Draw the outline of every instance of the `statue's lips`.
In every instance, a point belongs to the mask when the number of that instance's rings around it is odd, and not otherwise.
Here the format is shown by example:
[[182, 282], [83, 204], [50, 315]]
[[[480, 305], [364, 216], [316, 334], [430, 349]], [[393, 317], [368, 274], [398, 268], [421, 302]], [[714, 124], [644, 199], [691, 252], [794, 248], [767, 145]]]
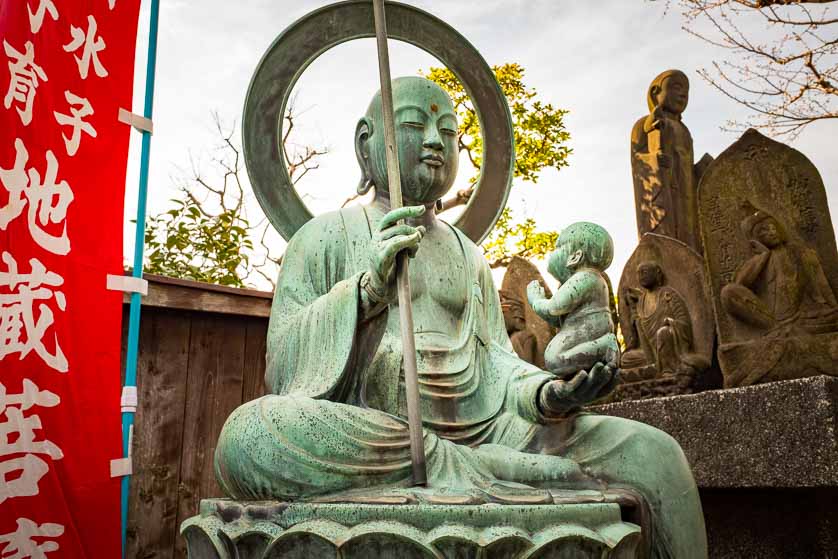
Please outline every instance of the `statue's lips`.
[[430, 155], [425, 155], [420, 158], [422, 162], [430, 166], [439, 167], [443, 165], [445, 161], [443, 157], [439, 155], [432, 154]]

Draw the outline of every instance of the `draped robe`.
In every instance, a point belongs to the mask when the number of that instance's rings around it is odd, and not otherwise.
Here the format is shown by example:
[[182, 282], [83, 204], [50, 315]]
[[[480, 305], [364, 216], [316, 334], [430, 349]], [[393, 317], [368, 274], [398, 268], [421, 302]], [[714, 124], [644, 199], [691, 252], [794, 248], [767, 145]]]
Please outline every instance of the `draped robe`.
[[[288, 245], [277, 285], [269, 328], [266, 379], [271, 394], [237, 408], [225, 424], [216, 449], [216, 476], [228, 496], [240, 499], [307, 499], [346, 491], [407, 489], [411, 470], [399, 331], [387, 330], [387, 312], [397, 312], [396, 305], [365, 321], [360, 308], [360, 278], [367, 268], [373, 227], [364, 208], [356, 207], [317, 217], [301, 228]], [[682, 451], [671, 437], [648, 426], [619, 418], [579, 415], [559, 421], [544, 418], [536, 404], [539, 388], [554, 377], [517, 357], [512, 350], [488, 265], [478, 247], [453, 227], [459, 248], [449, 256], [465, 261], [465, 308], [459, 323], [459, 336], [444, 343], [435, 337], [417, 336], [419, 382], [429, 483], [432, 491], [483, 495], [486, 500], [513, 501], [520, 490], [625, 488], [642, 496], [653, 518], [649, 531], [654, 557], [706, 558], [706, 543], [698, 493]]]

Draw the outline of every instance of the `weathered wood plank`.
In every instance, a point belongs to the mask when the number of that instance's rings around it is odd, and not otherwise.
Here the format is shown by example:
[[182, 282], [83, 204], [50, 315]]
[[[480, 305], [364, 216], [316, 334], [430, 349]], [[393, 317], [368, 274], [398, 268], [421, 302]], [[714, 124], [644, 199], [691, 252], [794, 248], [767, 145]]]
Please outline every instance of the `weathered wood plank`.
[[266, 364], [265, 358], [266, 354], [266, 343], [268, 322], [265, 318], [253, 317], [247, 318], [246, 335], [245, 358], [244, 364], [242, 396], [242, 403], [253, 400], [266, 394], [264, 380]]
[[[241, 289], [215, 285], [205, 283], [151, 275], [144, 275], [149, 283], [148, 295], [142, 298], [142, 306], [147, 307], [160, 307], [247, 316], [269, 317], [272, 297], [272, 293], [248, 289]], [[126, 293], [122, 300], [126, 303], [130, 301], [130, 294]]]
[[181, 449], [186, 391], [185, 379], [188, 363], [188, 351], [190, 335], [190, 313], [161, 309], [143, 309], [137, 372], [139, 404], [135, 422], [133, 445], [134, 474], [131, 480], [126, 556], [148, 559], [171, 559], [178, 533], [177, 518], [178, 507], [177, 494], [180, 473]]
[[[180, 483], [178, 494], [178, 513], [177, 526], [185, 519], [196, 514], [200, 498], [222, 495], [215, 480], [213, 466], [213, 456], [220, 431], [229, 414], [241, 403], [246, 334], [246, 318], [237, 316], [222, 316], [211, 314], [197, 314], [193, 317], [189, 353], [188, 372], [186, 378], [186, 405]], [[179, 537], [175, 549], [175, 557], [185, 557], [185, 542]]]

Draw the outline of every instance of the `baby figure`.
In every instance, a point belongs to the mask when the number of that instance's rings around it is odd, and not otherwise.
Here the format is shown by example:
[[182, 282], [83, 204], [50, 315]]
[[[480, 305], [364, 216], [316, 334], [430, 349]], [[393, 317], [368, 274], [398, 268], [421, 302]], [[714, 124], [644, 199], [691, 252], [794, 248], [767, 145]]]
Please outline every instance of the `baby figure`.
[[544, 290], [536, 280], [527, 286], [528, 301], [536, 313], [546, 321], [560, 329], [545, 350], [546, 369], [560, 377], [572, 375], [582, 370], [589, 371], [598, 361], [616, 369], [619, 352], [610, 306], [608, 283], [603, 273], [613, 259], [613, 242], [607, 231], [599, 225], [587, 222], [577, 222], [565, 228], [558, 237], [556, 250], [548, 256], [548, 272], [560, 282], [558, 289], [551, 299], [546, 298]]

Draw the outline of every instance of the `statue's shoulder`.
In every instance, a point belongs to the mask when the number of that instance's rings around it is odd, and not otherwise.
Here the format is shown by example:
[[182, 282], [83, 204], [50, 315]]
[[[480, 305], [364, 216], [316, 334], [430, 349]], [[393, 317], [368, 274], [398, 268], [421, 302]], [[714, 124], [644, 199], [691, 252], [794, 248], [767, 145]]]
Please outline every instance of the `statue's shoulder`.
[[289, 242], [289, 249], [306, 249], [318, 247], [324, 248], [333, 245], [344, 245], [347, 236], [346, 223], [346, 210], [339, 210], [321, 214], [312, 218], [299, 228]]

